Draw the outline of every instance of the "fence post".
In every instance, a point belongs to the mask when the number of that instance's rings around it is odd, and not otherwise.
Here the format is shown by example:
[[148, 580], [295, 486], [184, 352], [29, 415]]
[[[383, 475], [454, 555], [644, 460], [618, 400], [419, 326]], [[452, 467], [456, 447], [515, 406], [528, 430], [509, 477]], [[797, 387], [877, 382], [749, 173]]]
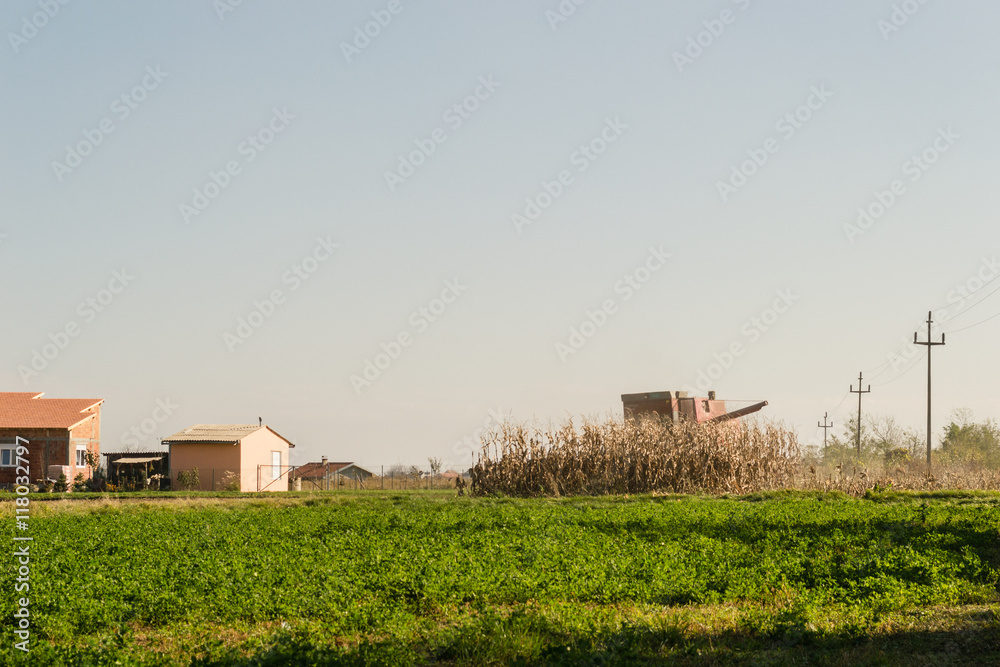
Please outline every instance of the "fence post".
[[384, 466], [380, 466], [380, 490], [384, 490]]

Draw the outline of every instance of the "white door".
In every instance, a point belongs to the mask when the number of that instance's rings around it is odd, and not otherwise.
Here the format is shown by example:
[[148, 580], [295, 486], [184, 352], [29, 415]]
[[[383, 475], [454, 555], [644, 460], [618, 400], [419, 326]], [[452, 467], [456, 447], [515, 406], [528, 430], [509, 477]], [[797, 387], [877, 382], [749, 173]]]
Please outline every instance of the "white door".
[[281, 478], [281, 451], [271, 451], [272, 467], [272, 479], [275, 480]]

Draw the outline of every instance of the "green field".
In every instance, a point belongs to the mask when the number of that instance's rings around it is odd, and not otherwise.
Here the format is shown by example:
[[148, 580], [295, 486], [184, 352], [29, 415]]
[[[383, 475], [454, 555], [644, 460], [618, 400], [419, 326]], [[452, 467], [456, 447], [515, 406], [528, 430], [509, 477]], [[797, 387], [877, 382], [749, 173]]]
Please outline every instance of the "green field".
[[[34, 503], [30, 608], [34, 618], [30, 664], [104, 665], [491, 664], [899, 664], [1000, 664], [1000, 495], [988, 493], [895, 494], [855, 500], [838, 494], [778, 493], [738, 498], [654, 497], [523, 500], [455, 498], [452, 493], [365, 493], [270, 498], [98, 499]], [[0, 664], [24, 662], [12, 647], [13, 559], [7, 556], [2, 566], [4, 633]], [[8, 501], [4, 506], [5, 541], [10, 544], [13, 510]]]

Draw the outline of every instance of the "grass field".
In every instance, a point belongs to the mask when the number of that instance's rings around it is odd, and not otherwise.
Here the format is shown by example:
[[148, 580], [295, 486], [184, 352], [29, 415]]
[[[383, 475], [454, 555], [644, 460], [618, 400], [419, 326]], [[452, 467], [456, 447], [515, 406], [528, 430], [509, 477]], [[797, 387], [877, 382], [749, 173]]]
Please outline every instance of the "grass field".
[[[31, 664], [101, 665], [578, 664], [929, 664], [1000, 664], [1000, 494], [983, 492], [895, 493], [856, 499], [838, 494], [783, 492], [719, 499], [685, 496], [536, 499], [455, 498], [453, 493], [369, 493], [258, 498], [91, 499], [33, 504], [31, 594], [33, 621]], [[12, 649], [13, 559], [5, 556], [2, 567], [4, 634], [0, 664], [19, 664], [20, 656]], [[5, 540], [10, 544], [13, 509], [4, 502]]]

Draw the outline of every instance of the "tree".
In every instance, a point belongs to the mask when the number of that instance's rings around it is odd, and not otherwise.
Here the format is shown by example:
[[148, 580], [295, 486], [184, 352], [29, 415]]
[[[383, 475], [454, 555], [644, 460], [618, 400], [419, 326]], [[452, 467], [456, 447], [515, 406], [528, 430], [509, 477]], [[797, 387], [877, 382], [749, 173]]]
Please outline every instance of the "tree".
[[918, 430], [902, 428], [893, 416], [888, 414], [863, 414], [861, 441], [861, 457], [857, 453], [857, 416], [849, 418], [843, 423], [843, 431], [841, 435], [833, 435], [823, 457], [826, 463], [851, 463], [867, 465], [878, 459], [896, 462], [903, 458], [900, 450], [908, 450], [910, 458], [916, 456], [923, 441]]
[[92, 471], [91, 477], [87, 482], [87, 490], [101, 492], [106, 488], [107, 477], [106, 470], [100, 466], [100, 458], [95, 454], [88, 450], [85, 455], [87, 465], [91, 467]]
[[84, 478], [82, 471], [74, 477], [74, 481], [71, 489], [75, 492], [84, 492], [88, 490], [87, 482]]
[[1000, 467], [1000, 429], [994, 419], [975, 424], [971, 410], [963, 409], [954, 411], [951, 422], [944, 429], [941, 452], [945, 460], [991, 468]]
[[[832, 435], [828, 446], [824, 453], [824, 461], [828, 463], [838, 463], [859, 462], [857, 452], [857, 426], [858, 420], [856, 416], [847, 419], [843, 424], [843, 431], [840, 437], [836, 434]], [[862, 432], [861, 453], [863, 457], [875, 449], [871, 438], [872, 430], [869, 425], [870, 418], [862, 421]]]
[[434, 457], [429, 457], [428, 460], [431, 473], [435, 477], [439, 475], [441, 470], [442, 464], [442, 459]]

